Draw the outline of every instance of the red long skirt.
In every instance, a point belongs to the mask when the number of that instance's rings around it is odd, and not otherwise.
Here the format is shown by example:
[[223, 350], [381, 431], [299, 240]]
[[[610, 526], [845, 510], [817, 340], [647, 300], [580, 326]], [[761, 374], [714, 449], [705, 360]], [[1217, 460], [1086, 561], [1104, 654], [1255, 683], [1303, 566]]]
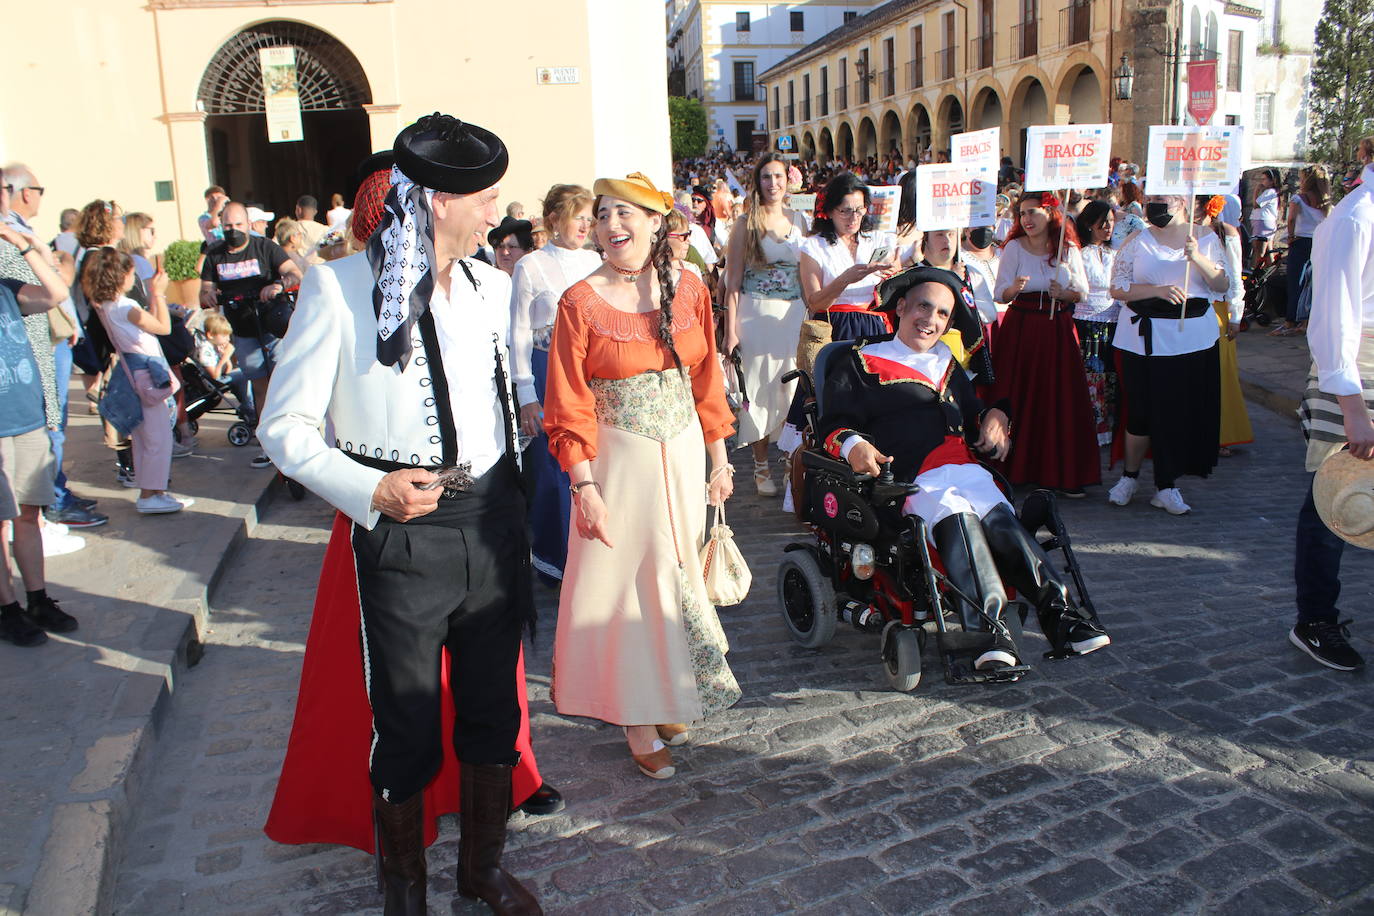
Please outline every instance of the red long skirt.
[[[305, 654], [295, 718], [273, 804], [264, 830], [271, 839], [286, 844], [325, 843], [345, 845], [373, 853], [372, 796], [368, 764], [373, 721], [364, 683], [360, 636], [361, 622], [349, 518], [337, 514], [324, 560]], [[458, 765], [451, 742], [445, 738], [443, 768], [424, 790], [425, 842], [428, 846], [437, 838], [437, 817], [458, 811]], [[516, 672], [521, 723], [516, 749], [521, 756], [512, 778], [512, 807], [521, 804], [542, 784], [531, 745], [522, 653]], [[442, 735], [452, 735], [454, 712], [449, 687], [449, 658], [445, 651], [442, 663]]]
[[1011, 402], [1012, 446], [1003, 470], [1013, 484], [1031, 483], [1050, 488], [1073, 489], [1100, 483], [1101, 473], [1094, 415], [1071, 307], [1060, 303], [1052, 317], [1048, 310], [1031, 311], [1013, 305], [1004, 315], [997, 333], [994, 353], [995, 397]]

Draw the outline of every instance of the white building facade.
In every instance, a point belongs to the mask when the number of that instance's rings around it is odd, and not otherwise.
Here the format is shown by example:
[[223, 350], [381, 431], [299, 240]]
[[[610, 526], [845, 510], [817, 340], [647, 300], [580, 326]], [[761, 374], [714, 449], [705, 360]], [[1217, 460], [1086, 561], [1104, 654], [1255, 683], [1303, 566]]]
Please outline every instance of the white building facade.
[[1262, 7], [1255, 82], [1255, 108], [1252, 153], [1254, 164], [1290, 167], [1305, 162], [1309, 145], [1308, 122], [1311, 87], [1310, 76], [1314, 58], [1315, 30], [1324, 4], [1314, 1], [1301, 3], [1296, 0], [1260, 0]]
[[[707, 111], [709, 143], [713, 147], [748, 150], [767, 128], [766, 117], [767, 103], [756, 77], [794, 52], [881, 4], [875, 0], [794, 0], [790, 2], [735, 2], [731, 0], [666, 0], [667, 50], [670, 92], [700, 99]], [[806, 105], [819, 87], [797, 87], [795, 99], [778, 98], [780, 107]]]

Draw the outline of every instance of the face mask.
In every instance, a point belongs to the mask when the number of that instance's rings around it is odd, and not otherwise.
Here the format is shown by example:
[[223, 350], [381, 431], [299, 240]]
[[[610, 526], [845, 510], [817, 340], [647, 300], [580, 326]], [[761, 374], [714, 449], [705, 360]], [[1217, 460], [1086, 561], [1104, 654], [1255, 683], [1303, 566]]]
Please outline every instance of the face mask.
[[968, 232], [968, 241], [970, 245], [976, 249], [985, 249], [993, 243], [994, 239], [994, 227], [984, 226], [970, 229]]
[[1148, 222], [1157, 227], [1162, 228], [1167, 226], [1173, 221], [1173, 215], [1169, 212], [1167, 203], [1159, 202], [1148, 202], [1145, 206], [1145, 215]]
[[223, 237], [229, 248], [237, 248], [247, 243], [247, 236], [243, 231], [238, 229], [227, 228], [223, 230]]

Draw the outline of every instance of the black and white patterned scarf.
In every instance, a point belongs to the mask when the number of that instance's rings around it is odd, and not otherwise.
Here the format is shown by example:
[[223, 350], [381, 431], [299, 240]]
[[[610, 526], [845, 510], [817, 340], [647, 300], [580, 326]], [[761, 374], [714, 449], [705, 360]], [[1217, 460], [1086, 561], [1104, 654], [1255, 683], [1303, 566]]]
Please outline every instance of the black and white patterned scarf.
[[435, 260], [431, 201], [434, 191], [416, 184], [393, 166], [380, 225], [368, 242], [367, 255], [374, 278], [373, 305], [378, 324], [377, 360], [384, 365], [399, 365], [404, 371], [411, 356], [413, 326], [428, 308], [434, 285], [432, 269]]

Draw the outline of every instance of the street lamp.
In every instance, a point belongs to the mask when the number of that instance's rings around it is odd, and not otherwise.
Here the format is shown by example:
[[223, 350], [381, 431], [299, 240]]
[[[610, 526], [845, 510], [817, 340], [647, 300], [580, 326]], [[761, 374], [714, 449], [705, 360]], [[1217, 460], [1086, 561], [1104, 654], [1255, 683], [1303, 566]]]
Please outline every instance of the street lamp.
[[1127, 101], [1132, 98], [1135, 73], [1134, 69], [1129, 62], [1127, 54], [1123, 52], [1120, 64], [1113, 74], [1113, 80], [1115, 88], [1115, 96], [1117, 100]]

